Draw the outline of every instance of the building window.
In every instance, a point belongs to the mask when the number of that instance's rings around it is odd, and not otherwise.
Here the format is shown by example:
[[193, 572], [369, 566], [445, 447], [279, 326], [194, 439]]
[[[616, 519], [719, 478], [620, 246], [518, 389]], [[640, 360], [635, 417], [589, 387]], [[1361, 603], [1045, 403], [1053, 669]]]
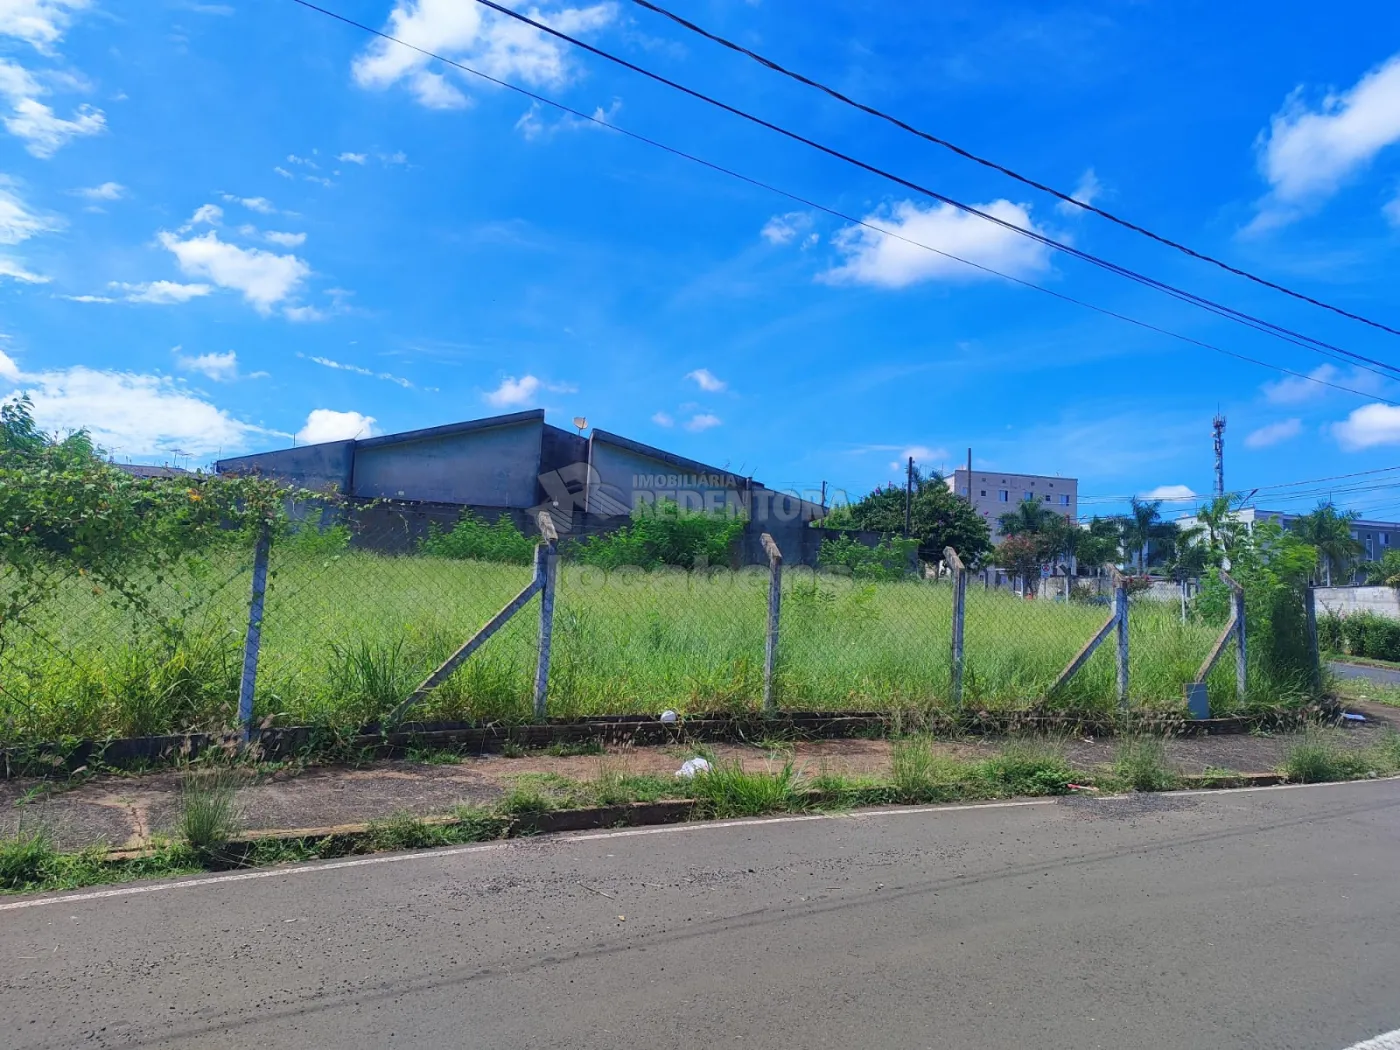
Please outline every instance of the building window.
[[1045, 494], [1043, 497], [1043, 502], [1049, 503], [1051, 498], [1049, 494]]
[[1360, 538], [1358, 530], [1353, 529], [1349, 532], [1352, 539], [1358, 539]]
[[1005, 503], [1009, 502], [1009, 490], [999, 490], [999, 501]]
[[1068, 494], [1064, 494], [1062, 493], [1059, 498], [1060, 505], [1066, 507], [1070, 505], [1070, 498]]
[[1030, 491], [1025, 491], [1023, 495], [1024, 500], [1030, 501], [1034, 499], [1034, 493]]
[[980, 496], [982, 497], [986, 497], [987, 495], [987, 491], [985, 490], [980, 490]]
[[1389, 546], [1389, 534], [1386, 532], [1380, 532], [1380, 542], [1382, 546]]

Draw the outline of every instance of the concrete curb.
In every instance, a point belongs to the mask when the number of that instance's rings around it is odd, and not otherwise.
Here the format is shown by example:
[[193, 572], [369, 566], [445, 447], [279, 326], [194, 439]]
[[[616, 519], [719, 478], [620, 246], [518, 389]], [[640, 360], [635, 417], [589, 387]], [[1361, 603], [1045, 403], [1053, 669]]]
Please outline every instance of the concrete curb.
[[[503, 838], [511, 839], [536, 835], [624, 827], [638, 827], [680, 823], [696, 818], [699, 802], [691, 798], [553, 811], [514, 819], [505, 826]], [[273, 829], [251, 832], [228, 843], [220, 856], [232, 867], [240, 866], [255, 845], [270, 843], [290, 846], [329, 839], [337, 840], [347, 853], [353, 852], [354, 845], [371, 834], [372, 824], [365, 822], [311, 828]], [[1277, 773], [1246, 773], [1225, 775], [1182, 775], [1177, 790], [1231, 789], [1272, 786], [1288, 783], [1287, 777]], [[926, 805], [930, 802], [902, 803], [885, 788], [871, 788], [863, 799], [858, 791], [852, 809], [869, 806]], [[112, 862], [135, 860], [154, 855], [156, 847], [142, 847], [109, 851], [104, 858]], [[833, 796], [830, 792], [810, 791], [803, 793], [804, 802], [816, 806], [847, 796]], [[419, 823], [433, 828], [458, 825], [458, 818], [450, 816], [416, 818]], [[1149, 793], [1169, 795], [1172, 791]], [[1023, 796], [1029, 798], [1066, 796]]]

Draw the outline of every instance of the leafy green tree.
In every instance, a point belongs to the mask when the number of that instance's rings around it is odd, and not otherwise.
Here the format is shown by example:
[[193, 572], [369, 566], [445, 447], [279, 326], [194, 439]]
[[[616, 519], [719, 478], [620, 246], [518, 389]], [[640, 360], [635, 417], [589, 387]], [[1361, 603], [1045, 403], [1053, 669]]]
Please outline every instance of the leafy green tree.
[[1339, 512], [1331, 501], [1324, 500], [1311, 512], [1294, 520], [1290, 530], [1316, 550], [1317, 566], [1329, 586], [1332, 582], [1333, 573], [1343, 574], [1360, 558], [1365, 548], [1352, 534], [1352, 525], [1358, 515], [1354, 512]]
[[419, 545], [419, 551], [425, 555], [516, 564], [529, 564], [533, 560], [536, 543], [520, 531], [508, 514], [502, 513], [495, 523], [489, 523], [468, 509], [461, 516], [450, 531], [444, 532], [434, 524], [430, 525], [427, 537]]
[[1214, 497], [1207, 503], [1198, 508], [1197, 515], [1199, 534], [1205, 540], [1211, 563], [1217, 564], [1229, 551], [1244, 530], [1237, 517], [1233, 497], [1227, 495]]
[[1006, 537], [996, 548], [993, 555], [993, 562], [1014, 577], [1020, 577], [1027, 593], [1034, 594], [1039, 582], [1041, 567], [1047, 559], [1048, 553], [1045, 536], [1023, 533]]
[[1400, 548], [1391, 548], [1384, 551], [1381, 558], [1366, 565], [1366, 578], [1368, 584], [1400, 587]]
[[[990, 531], [986, 522], [965, 498], [952, 494], [942, 478], [935, 473], [926, 475], [916, 473], [911, 503], [911, 538], [918, 539], [918, 554], [924, 561], [941, 561], [945, 547], [955, 548], [965, 565], [977, 565], [991, 549]], [[860, 500], [834, 512], [822, 522], [823, 527], [850, 528], [879, 532], [888, 536], [902, 536], [904, 527], [905, 492], [902, 486], [889, 485], [877, 488]]]
[[1057, 518], [1061, 516], [1047, 509], [1039, 500], [1027, 499], [1021, 502], [1014, 511], [1001, 515], [998, 519], [998, 529], [1004, 536], [1037, 535], [1044, 533], [1049, 525], [1052, 517]]
[[1095, 516], [1090, 521], [1077, 545], [1076, 557], [1080, 566], [1091, 566], [1097, 568], [1110, 563], [1115, 563], [1119, 560], [1121, 547], [1121, 532], [1115, 519]]
[[918, 541], [888, 537], [872, 548], [848, 536], [842, 536], [824, 539], [819, 549], [818, 564], [822, 568], [847, 573], [853, 578], [863, 580], [893, 581], [906, 578]]

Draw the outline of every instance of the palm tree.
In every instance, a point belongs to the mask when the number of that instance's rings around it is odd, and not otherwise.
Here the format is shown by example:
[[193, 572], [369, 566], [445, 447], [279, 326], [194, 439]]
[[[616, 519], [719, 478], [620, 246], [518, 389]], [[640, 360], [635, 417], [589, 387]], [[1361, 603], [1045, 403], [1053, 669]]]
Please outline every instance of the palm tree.
[[1039, 501], [1032, 499], [1022, 500], [1014, 512], [1001, 515], [998, 519], [998, 529], [1004, 536], [1012, 536], [1040, 534], [1045, 531], [1049, 516], [1059, 517], [1046, 509]]
[[1138, 551], [1139, 570], [1145, 574], [1147, 570], [1147, 555], [1149, 542], [1159, 534], [1161, 522], [1160, 514], [1161, 500], [1145, 500], [1135, 496], [1130, 499], [1130, 514], [1122, 520], [1121, 526], [1125, 545], [1128, 549]]
[[1061, 559], [1065, 569], [1065, 583], [1064, 592], [1066, 599], [1070, 595], [1072, 584], [1071, 577], [1076, 559], [1081, 547], [1089, 537], [1088, 533], [1068, 518], [1052, 512], [1047, 517], [1043, 532], [1045, 539], [1046, 549], [1052, 560]]
[[1400, 549], [1391, 548], [1384, 551], [1381, 558], [1368, 564], [1366, 568], [1368, 584], [1400, 587]]
[[1198, 527], [1207, 537], [1209, 550], [1216, 554], [1228, 551], [1238, 537], [1241, 527], [1235, 516], [1231, 496], [1216, 496], [1208, 503], [1200, 507], [1197, 514]]
[[1364, 553], [1364, 546], [1352, 534], [1352, 524], [1358, 516], [1355, 512], [1339, 513], [1332, 501], [1322, 500], [1312, 512], [1297, 519], [1291, 524], [1291, 531], [1317, 549], [1318, 564], [1326, 584], [1331, 586], [1334, 568], [1339, 574]]

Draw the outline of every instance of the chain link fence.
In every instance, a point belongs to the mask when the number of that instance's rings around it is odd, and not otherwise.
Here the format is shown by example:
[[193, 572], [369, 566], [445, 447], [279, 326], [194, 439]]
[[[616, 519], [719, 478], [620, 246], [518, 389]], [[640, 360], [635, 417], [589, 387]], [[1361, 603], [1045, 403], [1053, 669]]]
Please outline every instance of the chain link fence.
[[[242, 690], [251, 703], [250, 726], [384, 723], [413, 696], [402, 717], [415, 721], [526, 721], [536, 716], [536, 675], [541, 665], [540, 572], [557, 554], [509, 523], [431, 524], [390, 507], [357, 517], [308, 511], [270, 542], [255, 661], [246, 650], [257, 546], [244, 534], [117, 593], [94, 585], [80, 574], [48, 578], [37, 604], [4, 624], [0, 654], [0, 727], [7, 743], [79, 736], [99, 738], [230, 727], [237, 723], [245, 663], [254, 673]], [[1111, 594], [1046, 587], [1032, 597], [968, 571], [960, 581], [953, 560], [893, 579], [799, 566], [605, 568], [578, 560], [566, 541], [558, 549], [544, 703], [548, 718], [702, 712], [915, 710], [935, 714], [1029, 711], [1101, 716], [1120, 708], [1184, 713], [1183, 688], [1203, 676], [1216, 713], [1233, 709], [1245, 693], [1231, 660], [1201, 671], [1207, 657], [1243, 640], [1239, 629], [1222, 640], [1222, 622], [1183, 613], [1179, 602], [1111, 587]], [[433, 689], [414, 691], [514, 600], [518, 608]], [[1126, 647], [1118, 646], [1119, 601], [1125, 601]]]

